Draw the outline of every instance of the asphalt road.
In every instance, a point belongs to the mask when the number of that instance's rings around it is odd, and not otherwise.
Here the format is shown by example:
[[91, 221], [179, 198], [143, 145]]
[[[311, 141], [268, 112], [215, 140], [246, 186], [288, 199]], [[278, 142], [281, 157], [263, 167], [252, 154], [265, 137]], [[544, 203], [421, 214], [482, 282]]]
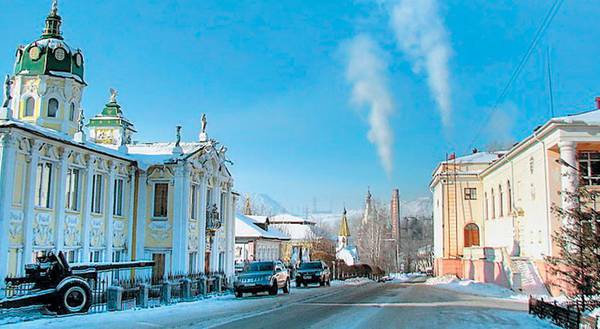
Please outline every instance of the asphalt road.
[[280, 294], [276, 296], [259, 295], [236, 299], [231, 296], [191, 303], [186, 303], [146, 310], [131, 311], [49, 318], [17, 324], [16, 328], [107, 328], [115, 329], [150, 328], [240, 328], [248, 329], [261, 328], [291, 329], [302, 328], [484, 328], [530, 328], [545, 324], [527, 316], [527, 303], [458, 293], [419, 283], [423, 279], [418, 279], [413, 283], [372, 283], [323, 287], [294, 288], [289, 295]]

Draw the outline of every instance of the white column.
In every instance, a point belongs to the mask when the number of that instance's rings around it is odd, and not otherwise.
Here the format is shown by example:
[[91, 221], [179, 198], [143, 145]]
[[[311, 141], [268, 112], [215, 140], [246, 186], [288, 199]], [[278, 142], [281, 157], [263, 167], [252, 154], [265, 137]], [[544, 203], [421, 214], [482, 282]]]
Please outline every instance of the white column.
[[93, 178], [95, 171], [96, 156], [90, 155], [86, 166], [85, 185], [85, 191], [83, 199], [81, 204], [82, 214], [82, 235], [83, 233], [82, 242], [82, 256], [81, 261], [85, 262], [89, 261], [90, 253], [90, 239], [91, 217], [92, 192]]
[[39, 161], [40, 148], [42, 144], [39, 140], [33, 142], [29, 159], [29, 163], [25, 175], [26, 179], [25, 192], [23, 206], [23, 260], [22, 265], [20, 268], [20, 273], [24, 275], [24, 265], [32, 261], [33, 243], [33, 230], [35, 199], [35, 193], [37, 168]]
[[181, 228], [181, 234], [180, 249], [182, 252], [180, 256], [180, 259], [184, 273], [188, 273], [190, 271], [188, 257], [189, 252], [188, 248], [189, 242], [189, 231], [188, 231], [190, 215], [190, 206], [191, 198], [190, 200], [191, 186], [191, 173], [190, 168], [186, 166], [184, 169], [184, 175], [182, 181], [183, 187], [182, 185], [181, 214], [181, 219], [182, 223]]
[[[559, 141], [560, 157], [566, 164], [561, 164], [561, 205], [562, 209], [573, 209], [575, 206], [575, 201], [567, 194], [571, 193], [575, 193], [578, 187], [578, 172], [574, 169], [577, 168], [576, 153], [576, 143], [571, 141]], [[568, 218], [563, 218], [563, 223], [567, 223]]]
[[145, 246], [146, 211], [147, 187], [147, 172], [141, 171], [139, 175], [138, 192], [137, 216], [136, 221], [136, 247], [136, 256], [137, 260], [145, 258], [144, 254]]
[[[216, 231], [214, 236], [211, 257], [211, 271], [219, 271], [219, 249], [218, 247], [222, 238], [223, 227]], [[222, 180], [218, 179], [213, 193], [216, 206], [219, 211], [219, 217], [220, 215], [222, 220], [224, 214], [221, 212], [225, 209], [221, 209], [221, 200], [222, 196], [221, 181]]]
[[[13, 201], [13, 192], [15, 172], [16, 156], [16, 137], [9, 132], [0, 135], [0, 225], [0, 252], [0, 288], [5, 286], [4, 278], [6, 277], [8, 268], [8, 244], [10, 213]], [[4, 297], [4, 290], [0, 290], [0, 298]]]
[[65, 207], [66, 179], [68, 167], [68, 157], [70, 153], [69, 149], [64, 149], [60, 159], [60, 161], [57, 180], [55, 181], [58, 186], [55, 190], [57, 193], [54, 206], [55, 212], [55, 248], [56, 252], [62, 251], [64, 247], [64, 233]]
[[177, 165], [175, 168], [174, 180], [173, 209], [172, 246], [172, 270], [176, 273], [183, 273], [185, 270], [185, 262], [182, 260], [185, 259], [185, 249], [182, 248], [182, 241], [184, 237], [183, 232], [183, 226], [185, 223], [182, 203], [184, 196], [184, 176], [185, 170], [183, 165]]
[[228, 214], [226, 246], [226, 265], [225, 267], [227, 276], [232, 276], [234, 273], [234, 266], [235, 230], [235, 197], [232, 192], [230, 186], [227, 196], [227, 204]]
[[207, 180], [206, 173], [204, 173], [201, 179], [200, 187], [199, 210], [198, 225], [199, 223], [198, 232], [199, 236], [198, 251], [198, 266], [200, 272], [204, 272], [205, 268], [206, 237], [206, 206], [207, 184]]
[[105, 261], [112, 262], [113, 244], [113, 235], [114, 227], [113, 229], [114, 217], [113, 213], [114, 207], [115, 183], [115, 176], [116, 166], [113, 162], [109, 167], [108, 184], [108, 194], [105, 206]]
[[134, 199], [136, 180], [136, 174], [135, 176], [136, 171], [134, 167], [130, 168], [129, 189], [128, 217], [128, 224], [127, 247], [128, 259], [133, 261], [133, 224], [135, 219], [133, 218], [134, 212], [135, 197]]

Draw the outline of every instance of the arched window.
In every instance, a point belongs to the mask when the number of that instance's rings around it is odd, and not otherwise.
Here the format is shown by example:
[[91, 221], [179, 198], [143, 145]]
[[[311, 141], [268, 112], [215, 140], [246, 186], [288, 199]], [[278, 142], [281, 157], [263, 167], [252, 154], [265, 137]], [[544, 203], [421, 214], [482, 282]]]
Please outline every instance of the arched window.
[[504, 214], [503, 209], [503, 200], [504, 202], [502, 186], [500, 184], [499, 186], [499, 192], [498, 190], [499, 196], [499, 217], [503, 217]]
[[493, 220], [496, 216], [495, 215], [495, 196], [493, 188], [491, 191], [491, 217]]
[[73, 103], [70, 104], [69, 116], [69, 120], [72, 121], [76, 121], [76, 117], [75, 104]]
[[35, 101], [33, 97], [27, 97], [27, 99], [25, 101], [25, 107], [24, 116], [27, 117], [33, 116], [34, 114], [35, 105]]
[[56, 117], [58, 112], [58, 108], [59, 104], [57, 99], [53, 98], [50, 98], [48, 102], [48, 111], [47, 113], [48, 117]]
[[464, 247], [478, 246], [480, 245], [479, 238], [479, 230], [478, 226], [474, 223], [468, 223], [464, 228]]
[[509, 179], [507, 182], [507, 206], [508, 214], [510, 215], [512, 212], [512, 190], [511, 185]]
[[487, 208], [489, 208], [488, 201], [489, 203], [487, 192], [485, 192], [484, 195], [484, 216], [486, 220], [489, 219], [489, 212], [488, 214], [489, 209]]

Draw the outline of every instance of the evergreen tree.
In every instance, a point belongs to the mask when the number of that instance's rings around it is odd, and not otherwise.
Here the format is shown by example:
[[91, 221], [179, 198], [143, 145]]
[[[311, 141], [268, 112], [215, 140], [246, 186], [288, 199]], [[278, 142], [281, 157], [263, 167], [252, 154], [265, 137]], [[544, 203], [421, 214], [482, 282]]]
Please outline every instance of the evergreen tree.
[[548, 257], [552, 270], [565, 285], [566, 290], [571, 293], [572, 300], [576, 301], [579, 310], [589, 309], [589, 300], [592, 296], [600, 294], [600, 214], [597, 210], [596, 204], [600, 199], [600, 192], [590, 191], [586, 187], [582, 187], [573, 193], [563, 192], [574, 207], [567, 209], [553, 206], [553, 210], [562, 221], [561, 228], [554, 233], [553, 240], [559, 248], [559, 257]]

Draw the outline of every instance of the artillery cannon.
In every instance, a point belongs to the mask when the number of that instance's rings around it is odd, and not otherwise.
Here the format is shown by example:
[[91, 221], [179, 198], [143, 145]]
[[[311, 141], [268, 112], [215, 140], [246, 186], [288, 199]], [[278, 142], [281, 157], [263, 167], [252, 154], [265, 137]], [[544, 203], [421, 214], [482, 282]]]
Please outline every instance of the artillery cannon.
[[150, 267], [154, 265], [154, 261], [136, 261], [112, 263], [97, 263], [69, 265], [62, 251], [57, 254], [50, 252], [36, 258], [36, 264], [25, 264], [25, 277], [5, 278], [7, 284], [16, 285], [32, 283], [31, 293], [25, 295], [7, 298], [0, 300], [0, 308], [15, 308], [33, 305], [46, 305], [49, 310], [62, 314], [87, 312], [91, 305], [92, 297], [92, 289], [89, 282], [98, 279], [98, 272], [132, 268]]

